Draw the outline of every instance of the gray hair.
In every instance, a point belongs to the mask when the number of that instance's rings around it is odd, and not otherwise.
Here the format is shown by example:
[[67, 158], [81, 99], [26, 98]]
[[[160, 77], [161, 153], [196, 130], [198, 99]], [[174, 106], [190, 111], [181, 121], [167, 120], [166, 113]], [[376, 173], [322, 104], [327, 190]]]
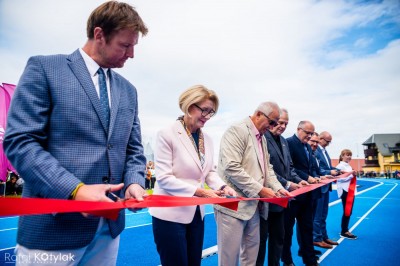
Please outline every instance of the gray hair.
[[273, 109], [277, 109], [279, 113], [280, 116], [282, 112], [277, 103], [273, 102], [264, 102], [260, 104], [255, 111], [255, 113], [260, 112], [261, 112], [268, 116], [270, 114], [275, 110]]
[[286, 108], [282, 107], [280, 108], [281, 112], [281, 113], [285, 113], [289, 115], [288, 110]]

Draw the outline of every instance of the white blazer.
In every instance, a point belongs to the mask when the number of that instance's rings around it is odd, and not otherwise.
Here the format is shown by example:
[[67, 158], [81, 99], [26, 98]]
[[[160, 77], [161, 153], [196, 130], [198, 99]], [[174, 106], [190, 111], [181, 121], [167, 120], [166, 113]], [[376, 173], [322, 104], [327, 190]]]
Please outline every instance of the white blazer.
[[[212, 141], [210, 137], [203, 132], [204, 137], [205, 155], [205, 162], [202, 168], [197, 152], [192, 142], [180, 121], [176, 121], [174, 124], [158, 132], [155, 151], [155, 162], [156, 182], [153, 195], [165, 195], [189, 197], [193, 197], [197, 188], [203, 188], [205, 183], [211, 188], [216, 190], [225, 184], [217, 173], [213, 162], [214, 154]], [[155, 207], [149, 208], [149, 213], [155, 217], [163, 220], [187, 224], [193, 220], [195, 212], [197, 206], [189, 206], [185, 207]], [[204, 205], [200, 206], [202, 218], [204, 217]]]

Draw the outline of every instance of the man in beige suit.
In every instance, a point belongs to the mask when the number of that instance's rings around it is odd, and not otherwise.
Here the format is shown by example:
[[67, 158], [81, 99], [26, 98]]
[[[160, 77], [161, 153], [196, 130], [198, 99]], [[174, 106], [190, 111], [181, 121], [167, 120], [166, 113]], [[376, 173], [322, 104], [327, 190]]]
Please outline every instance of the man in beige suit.
[[[236, 191], [239, 197], [258, 198], [269, 198], [283, 196], [291, 196], [289, 192], [284, 189], [277, 179], [272, 167], [269, 162], [269, 156], [264, 135], [267, 130], [275, 127], [280, 116], [280, 108], [275, 102], [264, 102], [259, 105], [253, 115], [230, 127], [225, 133], [221, 141], [218, 170], [220, 175], [226, 183]], [[240, 201], [237, 212], [215, 204], [215, 216], [217, 224], [218, 262], [219, 266], [230, 266], [239, 265], [255, 265], [259, 247], [259, 226], [260, 214], [266, 221], [268, 214], [268, 203], [263, 203], [256, 200], [252, 201]]]

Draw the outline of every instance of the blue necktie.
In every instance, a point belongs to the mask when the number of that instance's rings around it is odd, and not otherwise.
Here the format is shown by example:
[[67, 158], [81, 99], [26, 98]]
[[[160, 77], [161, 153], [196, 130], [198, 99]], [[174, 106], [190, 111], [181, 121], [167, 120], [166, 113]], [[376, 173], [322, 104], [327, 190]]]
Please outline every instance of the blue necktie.
[[310, 155], [306, 144], [304, 144], [304, 148], [307, 156], [308, 161], [310, 159]]
[[103, 109], [105, 116], [106, 126], [107, 130], [109, 126], [110, 115], [110, 111], [108, 95], [107, 90], [106, 79], [105, 74], [102, 68], [99, 68], [97, 72], [99, 77], [99, 84], [100, 98], [100, 102]]

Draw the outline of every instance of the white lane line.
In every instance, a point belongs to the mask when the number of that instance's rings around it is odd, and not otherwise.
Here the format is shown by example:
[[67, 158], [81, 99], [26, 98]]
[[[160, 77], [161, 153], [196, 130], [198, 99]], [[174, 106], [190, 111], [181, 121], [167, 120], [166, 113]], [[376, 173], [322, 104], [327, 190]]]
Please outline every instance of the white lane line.
[[0, 232], [6, 231], [17, 230], [17, 228], [9, 228], [5, 229], [1, 229]]
[[[383, 182], [378, 181], [374, 181], [370, 180], [373, 182], [379, 183], [378, 184], [369, 188], [356, 193], [356, 196], [360, 195], [368, 191], [378, 187], [384, 184]], [[337, 204], [341, 203], [341, 199], [340, 198], [336, 200], [330, 203], [329, 202], [329, 207], [333, 206]]]
[[5, 249], [0, 249], [0, 253], [2, 251], [5, 251], [11, 249], [15, 249], [15, 245], [14, 247], [4, 248]]
[[[354, 230], [374, 209], [397, 187], [398, 184], [396, 183], [395, 182], [393, 188], [388, 191], [380, 200], [363, 215], [349, 230], [350, 232]], [[323, 255], [319, 258], [319, 262], [322, 262], [337, 246], [335, 246], [331, 249], [330, 249], [323, 253]], [[337, 242], [340, 244], [344, 239], [342, 236]]]
[[11, 219], [16, 219], [20, 216], [11, 216], [9, 217], [4, 217], [0, 218], [0, 220]]
[[[132, 226], [126, 226], [125, 229], [138, 228], [136, 227], [148, 226], [153, 224], [151, 223], [145, 223], [147, 224], [143, 224]], [[205, 213], [205, 215], [214, 214], [214, 212], [208, 212], [210, 213]]]
[[152, 225], [152, 223], [146, 223], [148, 224], [143, 224], [132, 226], [125, 227], [125, 229], [129, 229], [134, 228], [141, 227], [145, 226]]

